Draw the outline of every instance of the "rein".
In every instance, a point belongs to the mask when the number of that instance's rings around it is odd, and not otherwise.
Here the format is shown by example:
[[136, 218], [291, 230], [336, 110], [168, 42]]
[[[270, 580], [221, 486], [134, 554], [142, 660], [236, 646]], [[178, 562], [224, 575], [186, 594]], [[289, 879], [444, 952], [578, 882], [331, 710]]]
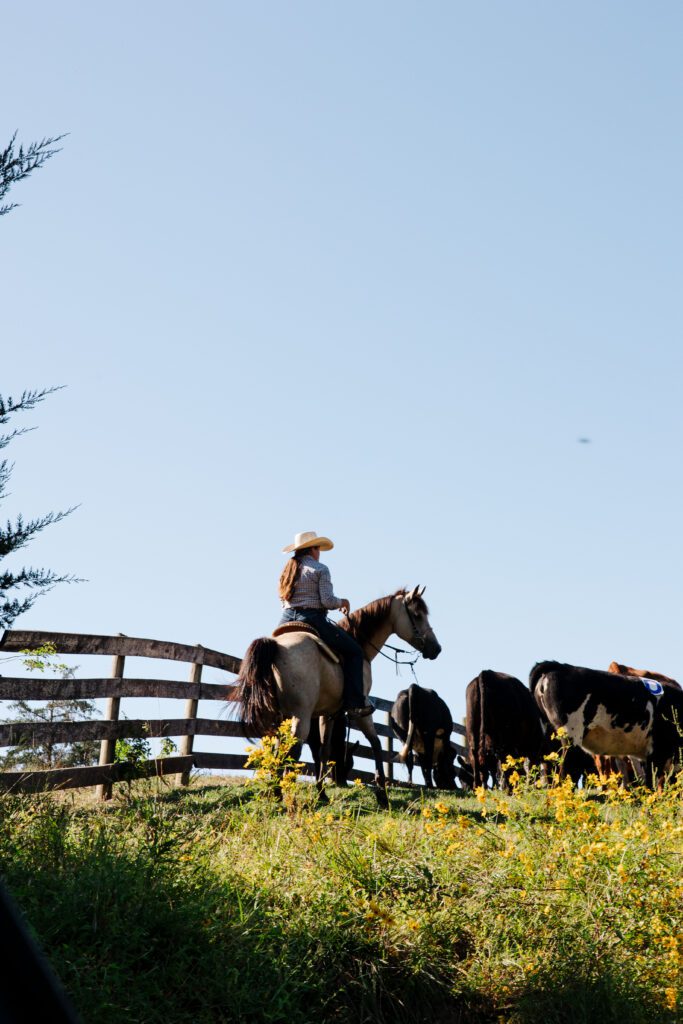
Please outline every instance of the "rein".
[[[410, 655], [411, 652], [394, 646], [387, 643], [382, 646], [394, 652], [393, 656], [385, 653], [383, 648], [378, 648], [369, 637], [363, 637], [359, 632], [359, 636], [362, 642], [369, 644], [377, 653], [394, 663], [397, 675], [399, 675], [399, 667], [406, 665], [410, 667], [414, 677], [417, 678], [415, 674], [414, 666], [422, 656], [422, 652], [416, 648], [416, 654], [411, 660], [399, 661], [397, 655], [402, 654]], [[418, 629], [408, 606], [403, 604], [413, 629], [413, 636], [419, 640], [424, 646], [425, 639]], [[344, 616], [349, 622], [349, 615]]]

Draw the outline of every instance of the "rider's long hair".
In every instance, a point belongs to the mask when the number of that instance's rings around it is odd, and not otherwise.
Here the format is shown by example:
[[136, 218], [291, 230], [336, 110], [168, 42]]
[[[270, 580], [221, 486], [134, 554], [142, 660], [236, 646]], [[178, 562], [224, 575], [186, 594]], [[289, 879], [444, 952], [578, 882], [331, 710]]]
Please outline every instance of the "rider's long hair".
[[304, 549], [303, 551], [295, 552], [285, 565], [280, 576], [279, 583], [279, 595], [282, 601], [287, 601], [290, 599], [300, 575], [302, 567], [301, 558], [306, 552]]

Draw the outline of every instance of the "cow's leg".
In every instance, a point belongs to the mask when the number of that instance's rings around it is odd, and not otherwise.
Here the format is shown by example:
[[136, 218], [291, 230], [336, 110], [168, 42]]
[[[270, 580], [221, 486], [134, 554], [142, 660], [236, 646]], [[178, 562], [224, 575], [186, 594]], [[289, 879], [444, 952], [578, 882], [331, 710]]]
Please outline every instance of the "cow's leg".
[[433, 733], [427, 732], [423, 734], [423, 741], [424, 751], [420, 758], [423, 774], [427, 788], [434, 788], [434, 784], [432, 776], [432, 771], [434, 747], [435, 738]]
[[649, 756], [645, 763], [645, 783], [648, 788], [656, 789], [657, 787], [659, 772], [659, 766], [656, 760], [653, 756]]
[[409, 783], [412, 784], [412, 775], [414, 764], [414, 759], [413, 754], [411, 749], [407, 755], [405, 760], [405, 764], [407, 768], [408, 773]]
[[659, 756], [651, 755], [648, 759], [646, 765], [646, 783], [648, 787], [655, 789], [661, 792], [673, 765], [673, 760], [670, 758], [663, 757], [660, 752]]

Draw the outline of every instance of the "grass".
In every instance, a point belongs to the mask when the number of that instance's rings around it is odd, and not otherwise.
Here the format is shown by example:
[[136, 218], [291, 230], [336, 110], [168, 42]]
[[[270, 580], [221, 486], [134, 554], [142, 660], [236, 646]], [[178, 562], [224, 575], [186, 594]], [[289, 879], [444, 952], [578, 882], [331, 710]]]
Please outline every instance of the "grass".
[[543, 788], [513, 775], [513, 794], [483, 791], [467, 797], [393, 789], [390, 812], [378, 812], [372, 792], [362, 787], [331, 791], [331, 805], [317, 810], [311, 786], [290, 787], [287, 812], [257, 783], [196, 780], [184, 791], [153, 782], [123, 788], [109, 805], [65, 796], [4, 797], [0, 810], [0, 860], [3, 874], [87, 1024], [161, 1024], [373, 1022], [405, 1024], [467, 1022], [645, 1024], [680, 1020], [680, 959], [683, 941], [681, 780], [659, 794], [622, 792], [615, 783], [581, 792], [566, 786]]

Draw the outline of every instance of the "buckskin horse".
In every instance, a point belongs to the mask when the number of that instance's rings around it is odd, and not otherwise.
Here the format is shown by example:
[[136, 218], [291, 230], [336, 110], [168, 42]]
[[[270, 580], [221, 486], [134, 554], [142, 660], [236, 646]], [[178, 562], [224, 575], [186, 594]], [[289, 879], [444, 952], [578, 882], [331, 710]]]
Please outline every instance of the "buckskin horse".
[[[292, 733], [302, 744], [307, 738], [312, 718], [319, 717], [322, 745], [318, 790], [324, 801], [323, 782], [328, 759], [332, 720], [340, 711], [342, 703], [343, 677], [339, 661], [311, 634], [309, 626], [308, 631], [290, 629], [282, 635], [258, 638], [251, 643], [244, 657], [234, 695], [247, 736], [271, 734], [284, 719], [292, 718]], [[368, 695], [372, 685], [370, 664], [391, 635], [395, 634], [428, 659], [434, 660], [442, 650], [428, 619], [428, 608], [423, 598], [424, 588], [416, 587], [409, 591], [402, 589], [352, 612], [338, 624], [350, 633], [364, 650], [364, 695]], [[381, 745], [371, 717], [353, 719], [354, 726], [368, 738], [374, 757], [376, 793], [379, 806], [388, 807]]]

